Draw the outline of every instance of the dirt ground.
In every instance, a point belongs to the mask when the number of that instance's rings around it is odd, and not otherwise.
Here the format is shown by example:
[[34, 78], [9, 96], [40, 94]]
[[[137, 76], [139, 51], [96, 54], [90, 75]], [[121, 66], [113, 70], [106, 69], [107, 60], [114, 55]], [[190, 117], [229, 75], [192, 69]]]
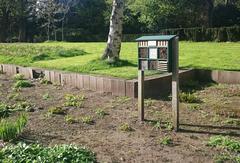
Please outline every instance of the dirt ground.
[[[45, 145], [66, 144], [73, 144], [85, 146], [95, 152], [99, 162], [185, 162], [203, 163], [212, 162], [214, 157], [224, 151], [207, 146], [207, 142], [211, 136], [218, 134], [228, 135], [240, 140], [240, 127], [239, 123], [240, 113], [240, 85], [224, 85], [208, 84], [196, 89], [195, 95], [202, 100], [197, 104], [192, 104], [180, 103], [180, 115], [181, 131], [177, 133], [171, 130], [171, 101], [164, 99], [149, 99], [145, 100], [146, 110], [146, 122], [141, 124], [138, 120], [137, 100], [125, 97], [115, 97], [108, 94], [102, 94], [94, 92], [59, 86], [52, 84], [50, 85], [42, 84], [37, 80], [31, 80], [34, 86], [29, 88], [23, 88], [17, 93], [12, 89], [14, 82], [11, 77], [4, 75], [0, 75], [0, 97], [1, 101], [11, 105], [16, 104], [22, 101], [27, 101], [34, 110], [28, 112], [29, 118], [28, 124], [21, 137], [22, 140], [30, 142], [37, 142]], [[83, 95], [85, 96], [82, 107], [64, 107], [66, 114], [78, 119], [87, 116], [93, 116], [94, 124], [86, 124], [80, 121], [72, 124], [65, 122], [65, 115], [55, 115], [47, 116], [49, 107], [63, 106], [66, 94]], [[162, 138], [167, 136], [172, 139], [172, 143], [168, 145], [163, 145], [160, 143]], [[120, 126], [126, 123], [132, 128], [132, 131], [121, 131]], [[100, 117], [94, 112], [100, 108], [105, 111], [107, 115]]]

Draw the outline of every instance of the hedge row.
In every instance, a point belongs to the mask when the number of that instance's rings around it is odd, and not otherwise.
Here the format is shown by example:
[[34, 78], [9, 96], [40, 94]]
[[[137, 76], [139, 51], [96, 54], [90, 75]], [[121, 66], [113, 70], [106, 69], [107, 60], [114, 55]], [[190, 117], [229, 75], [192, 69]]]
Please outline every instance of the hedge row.
[[[215, 41], [219, 42], [232, 41], [230, 42], [240, 41], [240, 26], [232, 26], [232, 27], [210, 28], [186, 28], [170, 29], [162, 30], [158, 33], [144, 34], [124, 34], [123, 37], [123, 41], [126, 42], [134, 42], [136, 38], [140, 37], [143, 35], [165, 34], [170, 35], [178, 35], [180, 38], [180, 40], [193, 41]], [[72, 29], [67, 29], [69, 30], [65, 30], [65, 41], [74, 42], [99, 42], [106, 41], [107, 39], [107, 34], [99, 34], [95, 35], [86, 33], [82, 30]], [[61, 31], [58, 31], [57, 34], [58, 41], [61, 41]]]
[[[221, 42], [232, 41], [230, 42], [240, 41], [240, 26], [235, 26], [231, 27], [211, 28], [188, 28], [170, 29], [162, 30], [161, 29], [160, 34], [174, 35], [178, 35], [180, 38], [180, 40], [193, 41], [199, 42], [200, 41], [214, 41]], [[123, 41], [133, 41], [137, 38], [145, 34], [125, 34], [123, 38]], [[147, 35], [153, 35], [151, 34], [146, 34]]]

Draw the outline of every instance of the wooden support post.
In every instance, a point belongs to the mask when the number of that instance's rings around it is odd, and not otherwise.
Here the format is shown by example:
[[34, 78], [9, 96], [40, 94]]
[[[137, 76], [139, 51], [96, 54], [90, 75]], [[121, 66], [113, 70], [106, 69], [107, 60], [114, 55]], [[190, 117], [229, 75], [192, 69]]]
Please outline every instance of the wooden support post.
[[139, 119], [140, 121], [144, 121], [144, 72], [143, 70], [139, 70], [138, 73], [138, 105], [139, 115]]
[[177, 36], [173, 41], [173, 58], [172, 81], [172, 104], [173, 118], [173, 122], [174, 130], [177, 131], [179, 130], [179, 39]]

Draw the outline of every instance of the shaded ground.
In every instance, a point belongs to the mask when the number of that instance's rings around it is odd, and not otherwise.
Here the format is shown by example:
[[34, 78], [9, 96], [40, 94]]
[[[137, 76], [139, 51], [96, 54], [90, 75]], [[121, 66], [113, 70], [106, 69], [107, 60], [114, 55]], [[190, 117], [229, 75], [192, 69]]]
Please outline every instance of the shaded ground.
[[[189, 104], [181, 103], [180, 109], [181, 111], [180, 115], [181, 126], [182, 132], [176, 133], [171, 130], [171, 101], [153, 100], [149, 99], [145, 101], [146, 107], [146, 117], [147, 121], [142, 124], [138, 123], [137, 100], [124, 97], [115, 97], [108, 94], [101, 94], [94, 92], [81, 90], [53, 85], [47, 85], [41, 84], [37, 79], [31, 82], [35, 85], [30, 88], [23, 88], [20, 92], [16, 93], [12, 88], [14, 83], [12, 79], [4, 75], [0, 75], [0, 97], [1, 101], [10, 104], [17, 104], [23, 101], [27, 101], [35, 111], [29, 113], [29, 122], [24, 132], [21, 136], [21, 139], [28, 142], [38, 142], [45, 145], [64, 144], [74, 144], [86, 146], [96, 153], [99, 162], [212, 162], [214, 157], [224, 151], [206, 146], [207, 142], [212, 134], [226, 134], [240, 140], [240, 124], [239, 120], [240, 116], [240, 85], [212, 85], [199, 90], [194, 93], [202, 102], [198, 104]], [[83, 107], [64, 107], [68, 115], [78, 120], [86, 116], [93, 116], [94, 124], [85, 124], [80, 121], [76, 123], [70, 124], [65, 121], [65, 115], [48, 115], [48, 108], [56, 106], [63, 106], [66, 101], [63, 97], [67, 94], [84, 95]], [[128, 132], [120, 130], [120, 126], [126, 122], [133, 130]], [[167, 136], [172, 139], [172, 143], [165, 145], [161, 145], [161, 139]], [[105, 111], [107, 115], [100, 117], [94, 112], [100, 108]]]

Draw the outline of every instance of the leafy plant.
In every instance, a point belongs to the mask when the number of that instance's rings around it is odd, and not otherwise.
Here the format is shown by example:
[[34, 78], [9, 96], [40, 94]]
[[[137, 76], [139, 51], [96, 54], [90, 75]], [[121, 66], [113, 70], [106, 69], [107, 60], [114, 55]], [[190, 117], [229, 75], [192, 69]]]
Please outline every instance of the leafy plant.
[[50, 97], [49, 93], [47, 93], [42, 96], [43, 100], [48, 100]]
[[81, 119], [83, 123], [88, 124], [93, 124], [94, 122], [93, 117], [91, 116], [84, 116], [86, 117], [82, 117], [82, 119]]
[[147, 99], [144, 101], [144, 105], [147, 107], [150, 107], [154, 105], [155, 101], [151, 99]]
[[25, 80], [24, 77], [24, 75], [22, 74], [15, 74], [17, 75], [13, 75], [15, 76], [13, 77], [15, 81], [24, 80]]
[[77, 122], [78, 121], [71, 116], [70, 115], [66, 115], [65, 118], [64, 118], [67, 123], [72, 124]]
[[20, 97], [20, 93], [16, 92], [18, 93], [13, 93], [8, 96], [7, 98], [10, 100], [21, 101], [22, 99]]
[[16, 145], [9, 145], [0, 150], [0, 162], [19, 162], [21, 159], [21, 162], [26, 163], [30, 162], [41, 163], [39, 162], [65, 163], [69, 162], [74, 163], [82, 163], [84, 162], [95, 163], [97, 162], [95, 154], [86, 148], [82, 147], [78, 147], [73, 145], [57, 145], [53, 147], [44, 147], [40, 145], [36, 144], [30, 144], [28, 145], [24, 143], [20, 143]]
[[4, 141], [9, 141], [15, 139], [22, 131], [26, 125], [28, 120], [26, 115], [24, 114], [23, 114], [14, 122], [9, 120], [3, 119], [0, 121], [0, 139]]
[[61, 107], [52, 107], [48, 109], [48, 115], [53, 115], [54, 114], [61, 115], [65, 115], [66, 113], [66, 111]]
[[44, 78], [43, 77], [40, 81], [40, 84], [44, 84], [47, 85], [52, 84], [52, 82]]
[[95, 112], [97, 115], [98, 116], [102, 118], [103, 117], [108, 114], [103, 110], [104, 109], [98, 108]]
[[0, 103], [0, 119], [3, 118], [5, 118], [9, 116], [11, 112], [11, 107], [6, 104], [2, 103]]
[[12, 106], [14, 109], [14, 111], [22, 111], [33, 112], [34, 110], [33, 106], [28, 102], [26, 101], [22, 102], [20, 102]]
[[173, 130], [174, 127], [173, 126], [172, 122], [168, 122], [164, 124], [164, 128], [165, 128], [170, 131]]
[[168, 137], [170, 136], [166, 136], [162, 138], [161, 138], [159, 142], [160, 144], [165, 145], [171, 145], [173, 142], [172, 138]]
[[83, 101], [84, 103], [85, 96], [81, 95], [77, 95], [77, 96], [71, 94], [67, 94], [66, 96], [65, 94], [65, 101], [64, 105], [68, 107], [70, 106], [75, 107], [82, 107], [83, 105]]
[[133, 131], [133, 129], [128, 123], [124, 123], [120, 125], [119, 129], [122, 131], [128, 132]]
[[161, 123], [162, 122], [158, 121], [154, 124], [153, 128], [157, 129], [161, 129]]
[[180, 102], [189, 103], [199, 103], [200, 101], [200, 99], [193, 94], [191, 93], [187, 93], [183, 92], [179, 94], [179, 96]]
[[211, 139], [208, 141], [208, 145], [214, 147], [224, 148], [225, 149], [232, 152], [236, 152], [239, 153], [240, 151], [240, 141], [235, 140], [230, 138], [226, 136], [214, 136], [209, 138]]
[[32, 87], [32, 85], [29, 81], [25, 80], [19, 80], [14, 84], [14, 88], [23, 88]]

